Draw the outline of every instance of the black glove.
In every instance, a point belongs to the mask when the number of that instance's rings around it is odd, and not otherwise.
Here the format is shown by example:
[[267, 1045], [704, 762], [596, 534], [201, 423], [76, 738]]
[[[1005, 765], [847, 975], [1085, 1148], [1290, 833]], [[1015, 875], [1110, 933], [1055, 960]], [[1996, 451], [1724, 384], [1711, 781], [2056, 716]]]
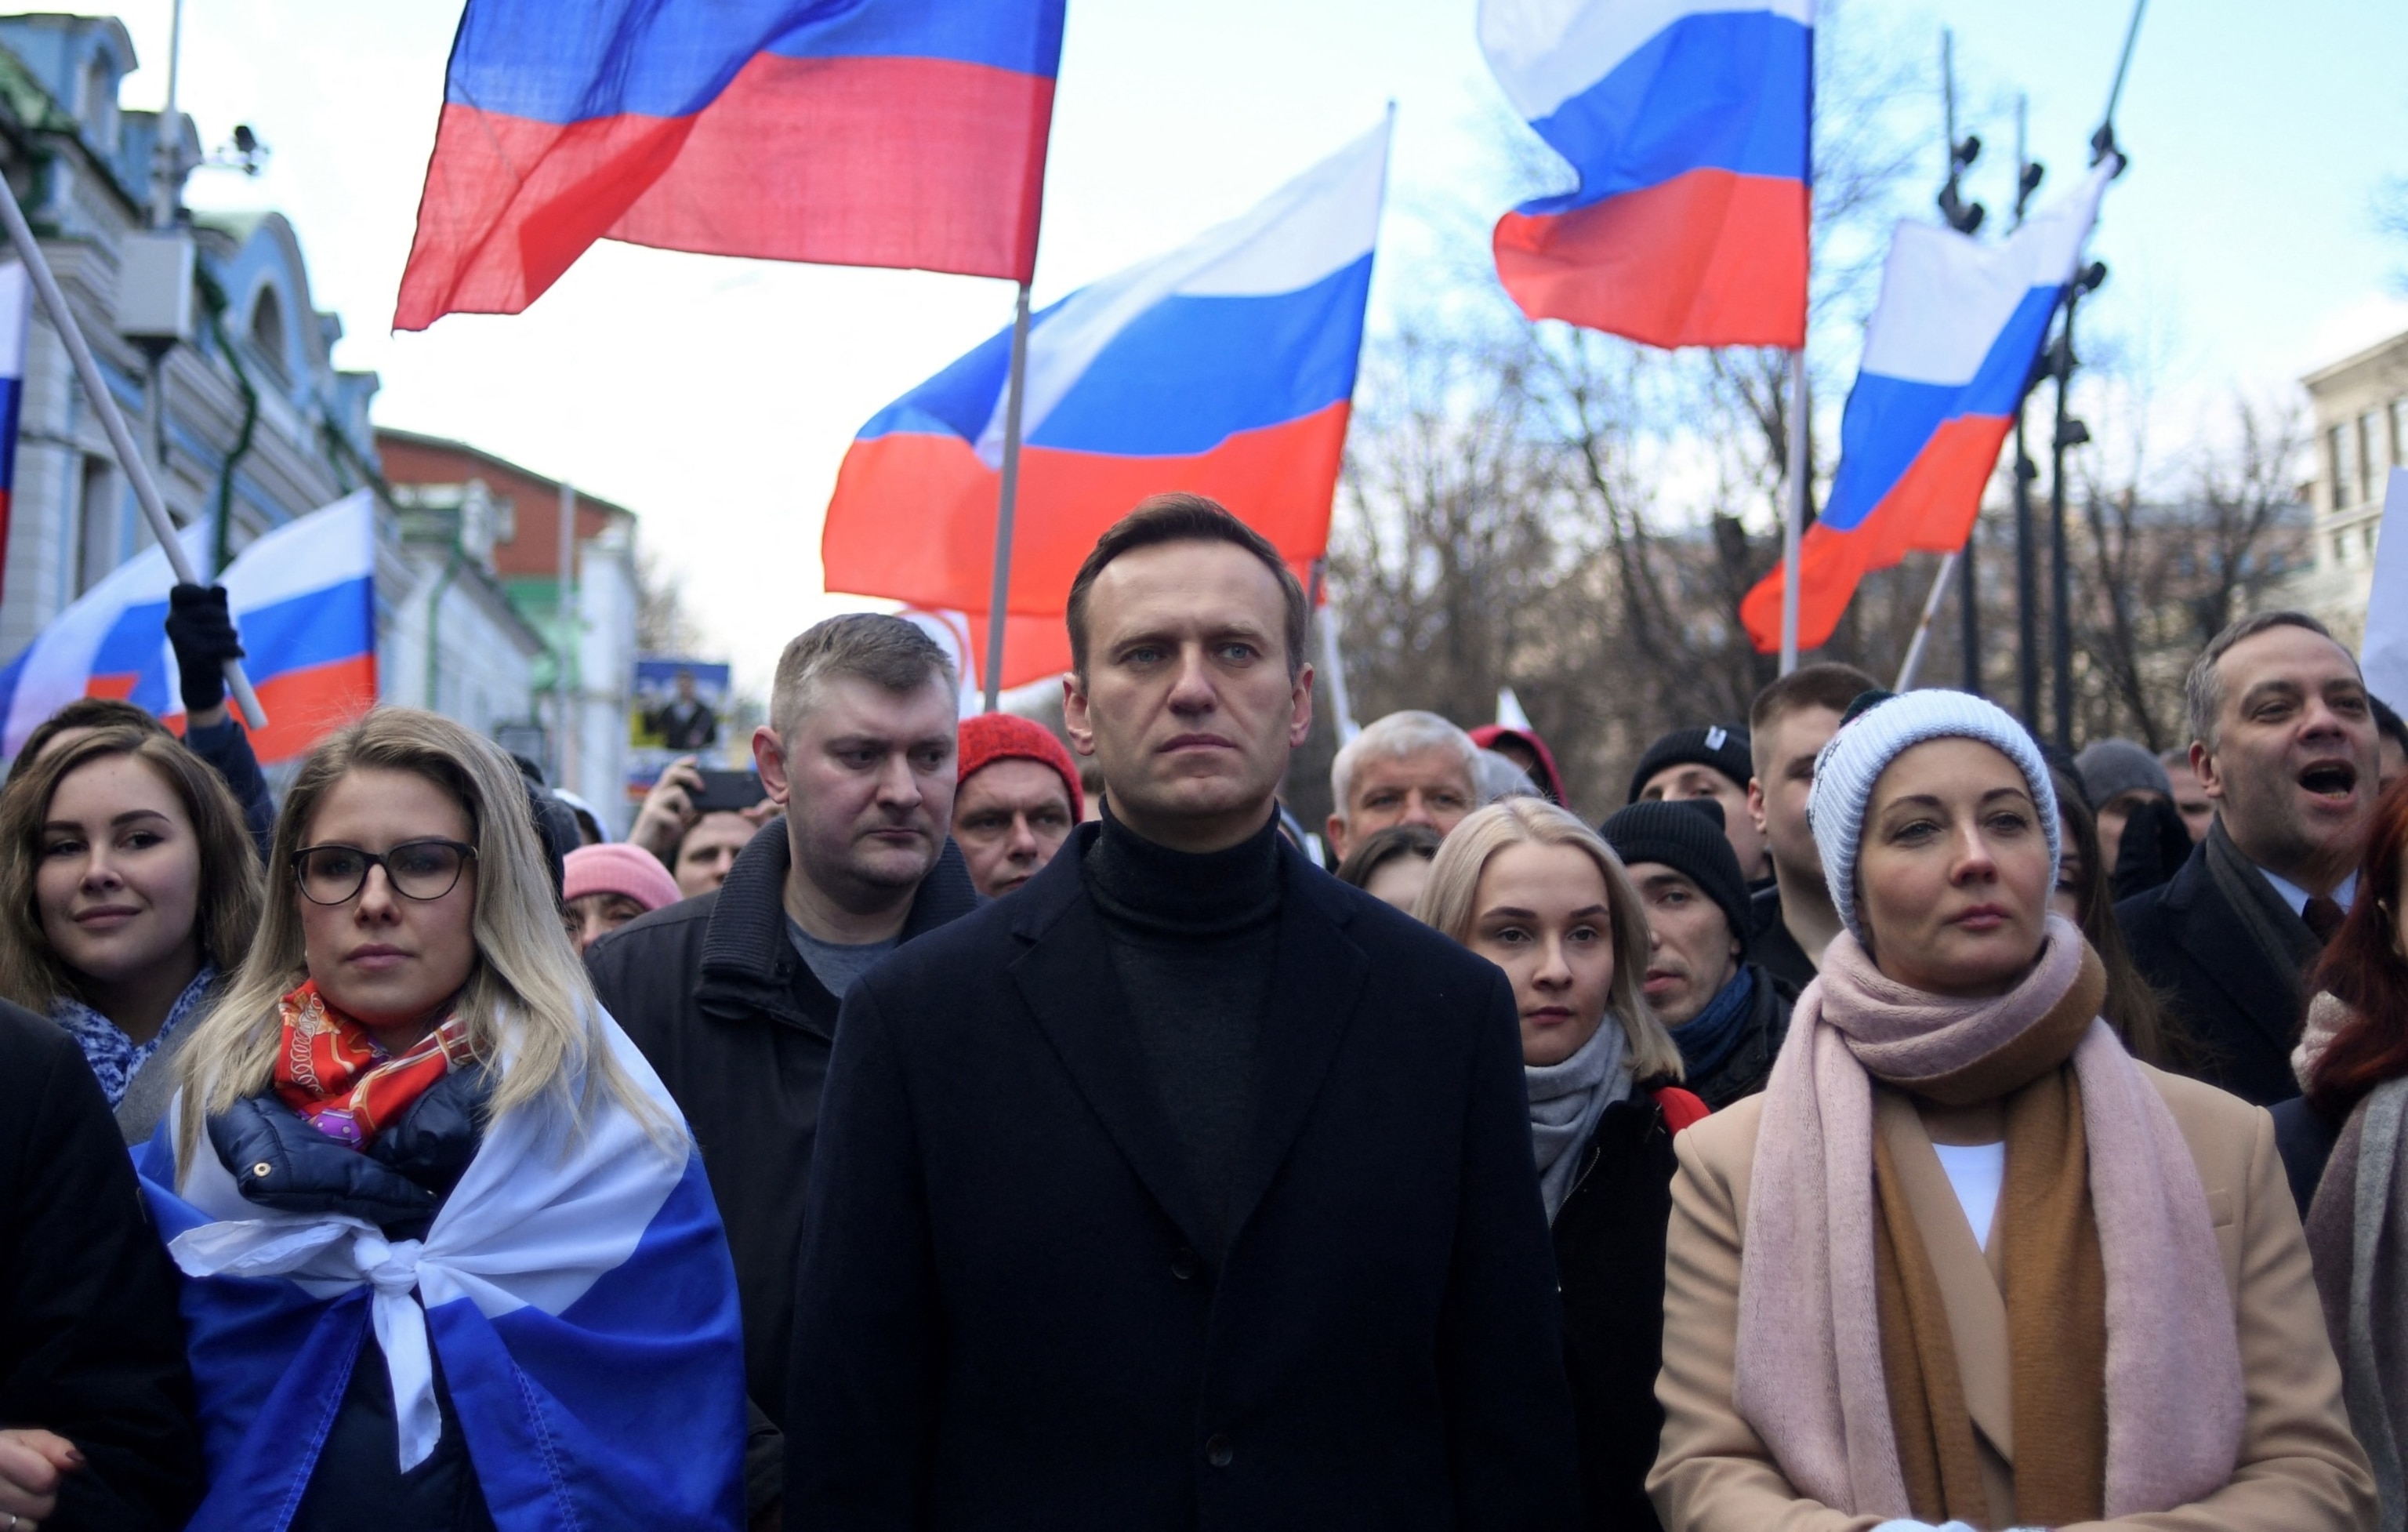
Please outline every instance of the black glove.
[[225, 588], [179, 582], [170, 592], [170, 611], [165, 622], [165, 633], [178, 659], [181, 696], [189, 716], [219, 707], [225, 697], [222, 662], [242, 657], [245, 652], [229, 615]]

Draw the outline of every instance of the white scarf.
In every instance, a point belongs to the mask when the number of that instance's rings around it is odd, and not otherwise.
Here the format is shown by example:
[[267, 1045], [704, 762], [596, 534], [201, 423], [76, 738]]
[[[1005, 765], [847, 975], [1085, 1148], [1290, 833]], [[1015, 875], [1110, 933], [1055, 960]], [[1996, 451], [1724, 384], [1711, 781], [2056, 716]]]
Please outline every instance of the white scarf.
[[1547, 1216], [1551, 1224], [1568, 1196], [1585, 1147], [1607, 1106], [1627, 1097], [1633, 1082], [1626, 1062], [1627, 1032], [1618, 1017], [1609, 1010], [1595, 1034], [1568, 1058], [1555, 1065], [1525, 1067], [1536, 1164]]

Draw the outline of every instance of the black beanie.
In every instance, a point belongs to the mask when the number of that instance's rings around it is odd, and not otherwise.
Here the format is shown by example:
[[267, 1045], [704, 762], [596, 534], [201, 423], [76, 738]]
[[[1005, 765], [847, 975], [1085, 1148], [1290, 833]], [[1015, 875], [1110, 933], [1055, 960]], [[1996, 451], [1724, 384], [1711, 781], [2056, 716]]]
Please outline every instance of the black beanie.
[[1722, 774], [1744, 790], [1754, 774], [1750, 734], [1744, 727], [1712, 725], [1676, 730], [1662, 737], [1647, 747], [1631, 779], [1626, 802], [1637, 803], [1646, 780], [1669, 766], [1692, 764], [1703, 765]]
[[1738, 861], [1724, 834], [1722, 806], [1712, 798], [1642, 801], [1617, 811], [1605, 821], [1599, 832], [1625, 864], [1660, 863], [1687, 878], [1724, 912], [1732, 937], [1741, 944], [1743, 958], [1752, 944], [1749, 895]]

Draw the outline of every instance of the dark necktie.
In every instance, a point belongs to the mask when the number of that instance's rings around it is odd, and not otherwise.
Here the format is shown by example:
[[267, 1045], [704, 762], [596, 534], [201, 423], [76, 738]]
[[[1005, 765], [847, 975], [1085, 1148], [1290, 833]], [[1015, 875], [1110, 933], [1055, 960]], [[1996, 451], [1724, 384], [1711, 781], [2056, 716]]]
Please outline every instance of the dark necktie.
[[2302, 919], [2321, 943], [2329, 943], [2345, 921], [2345, 910], [2337, 901], [2329, 896], [2309, 897], [2302, 909]]

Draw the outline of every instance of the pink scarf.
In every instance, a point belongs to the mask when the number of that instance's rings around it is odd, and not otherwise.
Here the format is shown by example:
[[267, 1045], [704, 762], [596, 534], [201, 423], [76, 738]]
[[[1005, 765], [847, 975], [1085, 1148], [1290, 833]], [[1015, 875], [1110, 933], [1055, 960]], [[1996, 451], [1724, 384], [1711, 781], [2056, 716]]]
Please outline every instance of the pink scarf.
[[[2014, 1040], [2068, 993], [2079, 973], [2083, 938], [2072, 924], [2052, 915], [2039, 963], [2019, 987], [1999, 998], [1956, 1001], [1909, 989], [1882, 975], [1858, 943], [1843, 932], [1828, 950], [1819, 979], [1805, 991], [1768, 1085], [1744, 1232], [1733, 1403], [1801, 1495], [1854, 1514], [1911, 1517], [1885, 1384], [1876, 1296], [1872, 1081], [1906, 1087], [1957, 1071]], [[2191, 1504], [2227, 1483], [2239, 1458], [2246, 1403], [2231, 1299], [2198, 1170], [2171, 1111], [2101, 1021], [2095, 1021], [2073, 1052], [2106, 1283], [2108, 1446], [2104, 1512], [2110, 1519]]]

